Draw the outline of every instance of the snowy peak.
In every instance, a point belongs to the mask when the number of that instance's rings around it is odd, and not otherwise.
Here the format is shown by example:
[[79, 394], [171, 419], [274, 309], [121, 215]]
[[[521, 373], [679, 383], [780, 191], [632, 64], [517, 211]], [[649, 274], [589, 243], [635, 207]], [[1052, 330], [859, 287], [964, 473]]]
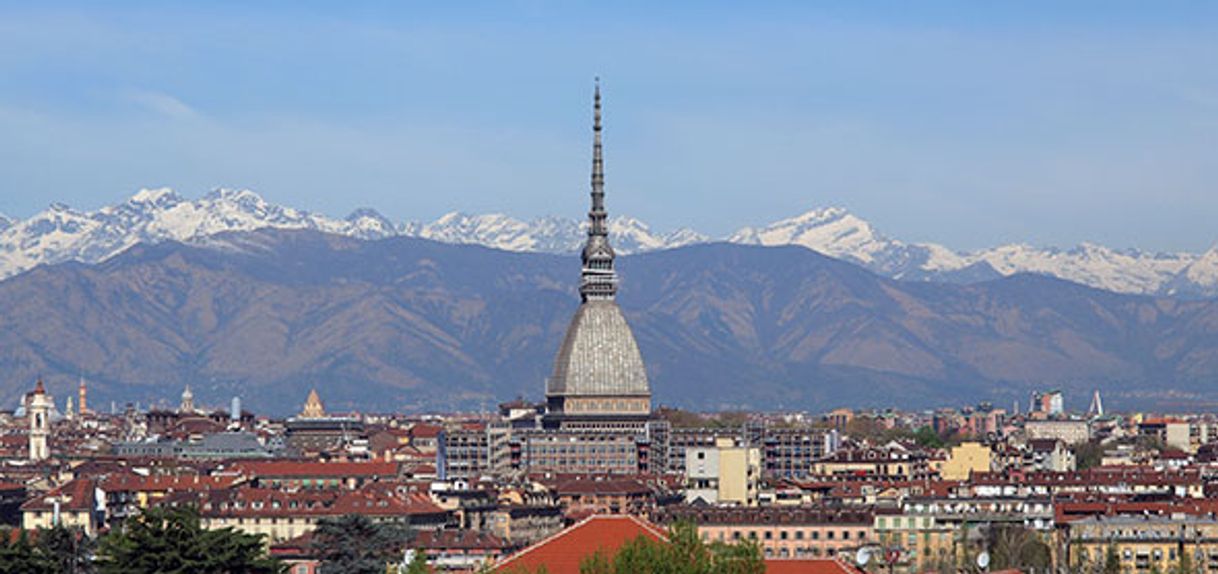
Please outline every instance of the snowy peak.
[[[140, 189], [124, 202], [87, 212], [59, 203], [23, 221], [0, 216], [0, 279], [40, 265], [72, 260], [95, 264], [137, 243], [170, 240], [215, 244], [208, 239], [222, 232], [255, 230], [260, 228], [309, 229], [369, 240], [401, 235], [452, 243], [475, 244], [504, 250], [557, 253], [576, 253], [586, 240], [587, 224], [582, 218], [546, 217], [524, 220], [499, 213], [475, 215], [452, 211], [430, 222], [408, 222], [397, 225], [372, 208], [357, 209], [341, 220], [269, 202], [248, 189], [216, 189], [192, 201], [167, 188]], [[878, 274], [902, 280], [972, 282], [1023, 272], [1041, 273], [1103, 289], [1128, 293], [1198, 297], [1218, 296], [1218, 246], [1203, 254], [1175, 253], [1164, 254], [1114, 249], [1088, 242], [1065, 250], [1016, 243], [973, 251], [959, 251], [933, 243], [907, 243], [884, 236], [867, 221], [842, 208], [828, 206], [761, 226], [743, 227], [725, 239], [730, 242], [768, 246], [797, 245], [861, 265]], [[608, 219], [611, 240], [617, 251], [624, 254], [667, 249], [710, 241], [711, 237], [687, 228], [660, 233], [639, 219], [621, 216]]]
[[777, 221], [762, 228], [744, 227], [730, 236], [727, 241], [770, 246], [779, 245], [800, 245], [834, 257], [845, 258], [862, 263], [872, 263], [884, 250], [901, 247], [899, 243], [890, 240], [876, 233], [869, 223], [838, 207], [810, 210], [795, 217]]

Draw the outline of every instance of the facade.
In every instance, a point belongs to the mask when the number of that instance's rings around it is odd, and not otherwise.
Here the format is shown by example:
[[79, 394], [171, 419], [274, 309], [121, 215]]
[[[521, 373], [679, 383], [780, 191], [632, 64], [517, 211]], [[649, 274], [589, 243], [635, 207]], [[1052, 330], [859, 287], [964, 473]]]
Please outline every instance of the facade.
[[662, 523], [690, 520], [696, 524], [700, 535], [704, 541], [734, 543], [746, 540], [758, 543], [766, 558], [808, 558], [844, 556], [860, 547], [874, 543], [873, 528], [873, 514], [865, 510], [854, 510], [819, 508], [709, 508], [690, 506], [664, 508], [658, 515]]
[[754, 447], [737, 446], [731, 438], [720, 438], [714, 447], [700, 447], [687, 450], [685, 459], [686, 493], [686, 502], [692, 503], [698, 500], [711, 504], [719, 504], [743, 506], [754, 506], [758, 505], [761, 470], [761, 451]]
[[1025, 423], [1025, 435], [1028, 440], [1045, 439], [1054, 439], [1061, 440], [1070, 445], [1084, 443], [1090, 440], [1090, 428], [1087, 421], [1077, 420], [1030, 420]]
[[650, 443], [645, 434], [626, 431], [604, 430], [540, 430], [518, 433], [519, 455], [519, 468], [528, 472], [560, 474], [637, 474], [652, 472]]
[[955, 529], [938, 521], [934, 515], [907, 513], [896, 509], [876, 513], [874, 529], [877, 542], [886, 552], [892, 552], [896, 559], [890, 571], [907, 573], [937, 571], [944, 565], [954, 565], [956, 561], [955, 538]]
[[102, 524], [102, 513], [99, 508], [94, 481], [89, 479], [75, 479], [58, 488], [29, 500], [21, 506], [22, 528], [28, 530], [48, 529], [60, 525], [71, 528], [81, 528], [88, 536], [96, 536]]
[[1110, 548], [1116, 551], [1123, 572], [1172, 572], [1186, 556], [1191, 563], [1192, 571], [1211, 572], [1218, 571], [1218, 521], [1211, 516], [1201, 517], [1124, 516], [1108, 517], [1096, 516], [1069, 522], [1066, 529], [1067, 555], [1065, 562], [1073, 566], [1103, 564]]
[[972, 472], [987, 472], [991, 470], [993, 454], [988, 446], [975, 442], [965, 442], [952, 448], [948, 458], [944, 463], [940, 473], [941, 477], [945, 480], [967, 480]]

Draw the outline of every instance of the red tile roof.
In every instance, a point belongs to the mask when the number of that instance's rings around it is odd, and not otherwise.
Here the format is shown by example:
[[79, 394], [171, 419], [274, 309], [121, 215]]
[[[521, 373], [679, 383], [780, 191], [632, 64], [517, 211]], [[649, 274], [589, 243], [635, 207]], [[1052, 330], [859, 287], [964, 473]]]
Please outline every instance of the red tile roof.
[[22, 504], [21, 511], [46, 511], [54, 508], [54, 500], [58, 500], [60, 511], [88, 512], [94, 508], [95, 498], [95, 482], [90, 479], [79, 478], [71, 481], [43, 495], [33, 497]]
[[104, 478], [99, 485], [105, 491], [160, 492], [172, 492], [206, 490], [218, 488], [230, 488], [238, 478], [230, 476], [201, 476], [196, 474], [184, 475], [156, 475], [144, 476], [133, 474], [116, 474]]
[[765, 559], [766, 574], [864, 574], [863, 571], [839, 559]]
[[588, 518], [562, 531], [527, 548], [495, 566], [493, 572], [509, 572], [522, 567], [528, 572], [544, 566], [548, 574], [579, 574], [581, 561], [598, 550], [610, 556], [627, 542], [641, 536], [656, 540], [667, 540], [664, 532], [656, 526], [636, 517], [621, 515], [597, 515]]
[[398, 464], [394, 462], [325, 462], [303, 461], [252, 461], [235, 463], [233, 468], [241, 473], [249, 476], [270, 477], [340, 477], [397, 476]]

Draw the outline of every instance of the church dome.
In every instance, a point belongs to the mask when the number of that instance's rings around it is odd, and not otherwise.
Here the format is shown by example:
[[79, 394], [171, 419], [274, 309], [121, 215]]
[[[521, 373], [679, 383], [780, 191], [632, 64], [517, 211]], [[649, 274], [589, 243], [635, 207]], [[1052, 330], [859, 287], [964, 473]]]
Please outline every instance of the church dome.
[[589, 300], [580, 305], [569, 326], [555, 361], [553, 374], [547, 381], [546, 396], [650, 396], [650, 391], [647, 376], [639, 349], [630, 328], [616, 303], [611, 300]]

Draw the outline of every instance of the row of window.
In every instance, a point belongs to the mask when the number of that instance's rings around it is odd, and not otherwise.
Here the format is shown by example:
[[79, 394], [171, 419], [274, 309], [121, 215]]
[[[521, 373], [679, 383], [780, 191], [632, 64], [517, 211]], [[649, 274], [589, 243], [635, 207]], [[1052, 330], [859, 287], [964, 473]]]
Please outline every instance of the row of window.
[[[821, 539], [822, 530], [815, 530], [807, 531], [802, 529], [790, 530], [783, 529], [777, 532], [778, 540], [803, 540], [807, 539], [815, 541]], [[838, 540], [847, 541], [851, 539], [851, 531], [847, 530], [836, 531], [832, 530], [824, 530], [824, 540]], [[774, 540], [776, 531], [766, 530], [761, 533], [761, 539], [768, 541]], [[854, 531], [854, 539], [864, 541], [867, 537], [867, 531], [863, 530]], [[732, 531], [731, 536], [732, 540], [738, 541], [746, 536], [740, 531]], [[758, 540], [758, 531], [747, 531], [747, 538], [754, 540]], [[717, 537], [719, 541], [725, 540], [724, 531], [719, 531]], [[709, 532], [702, 532], [704, 540], [709, 537]]]

